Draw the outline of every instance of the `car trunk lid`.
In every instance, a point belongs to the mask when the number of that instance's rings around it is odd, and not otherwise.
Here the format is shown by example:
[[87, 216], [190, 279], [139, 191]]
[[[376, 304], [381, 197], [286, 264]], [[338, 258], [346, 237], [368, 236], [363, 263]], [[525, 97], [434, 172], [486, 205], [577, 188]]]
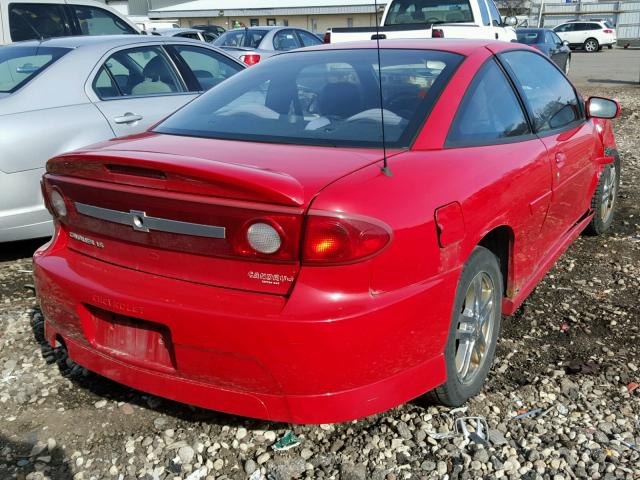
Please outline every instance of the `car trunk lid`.
[[[288, 293], [298, 273], [304, 213], [314, 196], [328, 184], [345, 175], [380, 159], [382, 152], [316, 147], [297, 147], [146, 134], [129, 140], [107, 142], [95, 148], [63, 155], [52, 160], [47, 164], [46, 189], [58, 189], [65, 198], [68, 214], [61, 222], [69, 237], [68, 248], [107, 262], [144, 272], [204, 284], [283, 295]], [[257, 221], [273, 224], [282, 236], [282, 248], [272, 256], [247, 251], [245, 239], [247, 226]]]

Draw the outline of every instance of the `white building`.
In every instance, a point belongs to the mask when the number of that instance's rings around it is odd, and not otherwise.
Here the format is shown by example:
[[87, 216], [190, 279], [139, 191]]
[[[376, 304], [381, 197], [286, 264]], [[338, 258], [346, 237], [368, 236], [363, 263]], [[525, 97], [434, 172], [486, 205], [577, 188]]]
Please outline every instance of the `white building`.
[[245, 26], [259, 25], [263, 26], [268, 25], [291, 26], [301, 27], [320, 34], [330, 27], [367, 27], [374, 26], [381, 16], [386, 0], [378, 1], [378, 16], [376, 17], [375, 1], [367, 0], [194, 0], [162, 6], [152, 0], [152, 7], [148, 13], [150, 19], [178, 19], [182, 27], [205, 24], [220, 25], [228, 30], [238, 23]]

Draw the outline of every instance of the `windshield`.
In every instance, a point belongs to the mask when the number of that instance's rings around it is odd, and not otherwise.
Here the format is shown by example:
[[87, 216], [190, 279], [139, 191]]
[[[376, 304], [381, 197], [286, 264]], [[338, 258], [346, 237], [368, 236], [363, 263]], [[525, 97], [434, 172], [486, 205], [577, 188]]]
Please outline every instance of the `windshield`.
[[541, 38], [542, 32], [520, 31], [516, 31], [517, 37], [517, 41], [522, 44], [533, 45], [540, 43], [544, 43]]
[[56, 61], [71, 50], [70, 49], [47, 47], [29, 47], [8, 46], [0, 48], [0, 93], [11, 93], [17, 90], [26, 84], [40, 72]]
[[463, 57], [453, 53], [425, 50], [382, 49], [381, 54], [384, 114], [381, 115], [377, 57], [376, 49], [299, 52], [277, 56], [235, 76], [232, 82], [224, 82], [174, 114], [156, 128], [155, 132], [180, 135], [288, 144], [301, 144], [364, 147], [382, 147], [382, 116], [384, 116], [386, 145], [403, 149], [409, 146], [441, 91]]
[[254, 49], [258, 48], [264, 37], [268, 32], [267, 30], [245, 29], [236, 29], [234, 30], [228, 31], [219, 37], [213, 44], [217, 46], [238, 47], [245, 47]]
[[473, 16], [470, 5], [468, 0], [394, 0], [385, 20], [385, 26], [404, 24], [445, 23], [454, 23], [473, 22]]

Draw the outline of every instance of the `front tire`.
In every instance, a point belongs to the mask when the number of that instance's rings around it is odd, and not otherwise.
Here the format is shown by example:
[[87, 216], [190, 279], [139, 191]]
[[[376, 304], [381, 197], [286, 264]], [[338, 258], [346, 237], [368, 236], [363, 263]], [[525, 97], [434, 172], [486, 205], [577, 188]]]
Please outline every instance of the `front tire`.
[[606, 166], [599, 180], [591, 202], [591, 207], [594, 212], [594, 216], [586, 229], [586, 233], [592, 235], [601, 235], [607, 232], [611, 226], [613, 222], [618, 201], [618, 194], [621, 168], [619, 155], [616, 150], [606, 150], [606, 154], [615, 158], [613, 163]]
[[500, 330], [503, 282], [498, 260], [492, 252], [483, 247], [476, 247], [464, 267], [457, 288], [452, 317], [445, 352], [447, 379], [445, 383], [429, 393], [435, 402], [448, 406], [459, 406], [478, 393], [483, 385], [492, 363]]
[[594, 38], [589, 38], [583, 43], [583, 48], [586, 52], [590, 53], [594, 53], [599, 51], [601, 47], [600, 46], [598, 40]]

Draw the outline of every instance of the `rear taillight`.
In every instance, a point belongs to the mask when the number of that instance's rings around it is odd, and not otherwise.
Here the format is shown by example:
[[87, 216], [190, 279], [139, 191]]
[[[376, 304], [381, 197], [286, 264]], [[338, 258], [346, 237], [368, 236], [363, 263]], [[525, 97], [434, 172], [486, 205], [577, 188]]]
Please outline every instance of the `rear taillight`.
[[300, 225], [299, 217], [283, 214], [272, 214], [251, 219], [245, 222], [230, 239], [233, 245], [235, 254], [242, 257], [281, 262], [288, 262], [297, 261], [299, 253]]
[[331, 32], [327, 31], [328, 32], [325, 32], [323, 39], [323, 43], [326, 44], [330, 44], [331, 42]]
[[604, 29], [603, 32], [604, 33], [610, 34], [613, 33], [613, 30], [609, 29]]
[[444, 38], [444, 31], [441, 29], [432, 29], [432, 38]]
[[66, 201], [61, 191], [54, 187], [55, 188], [48, 187], [44, 181], [41, 181], [41, 186], [43, 198], [45, 206], [52, 216], [59, 219], [67, 217], [68, 211]]
[[261, 58], [260, 55], [256, 54], [246, 54], [248, 55], [244, 55], [240, 56], [240, 60], [244, 62], [247, 66], [252, 66], [260, 62]]
[[307, 219], [303, 248], [303, 264], [337, 264], [352, 263], [372, 256], [382, 251], [389, 243], [391, 239], [391, 231], [389, 227], [373, 219], [356, 217], [336, 216], [319, 212], [312, 212]]

